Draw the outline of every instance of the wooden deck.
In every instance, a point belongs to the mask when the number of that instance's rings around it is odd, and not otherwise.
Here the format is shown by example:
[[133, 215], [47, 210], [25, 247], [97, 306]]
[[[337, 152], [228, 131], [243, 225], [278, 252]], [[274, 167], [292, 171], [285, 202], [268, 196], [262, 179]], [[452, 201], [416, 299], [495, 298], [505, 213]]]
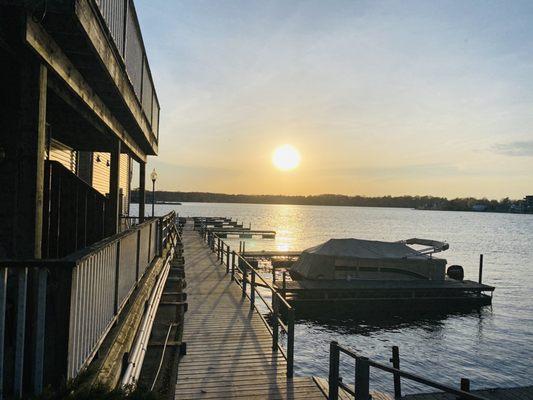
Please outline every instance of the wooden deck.
[[311, 377], [286, 378], [286, 362], [281, 352], [272, 352], [272, 337], [259, 316], [255, 311], [250, 311], [250, 304], [247, 299], [243, 299], [239, 288], [225, 273], [225, 268], [221, 266], [197, 233], [192, 230], [192, 222], [188, 221], [183, 233], [185, 265], [185, 277], [187, 282], [188, 310], [185, 316], [183, 340], [187, 345], [187, 354], [181, 358], [178, 367], [178, 377], [175, 392], [175, 399], [220, 399], [229, 398], [264, 399], [324, 399], [324, 395]]
[[[488, 389], [472, 391], [473, 394], [476, 394], [490, 400], [529, 400], [533, 399], [533, 386], [527, 386], [529, 387], [505, 388]], [[443, 393], [425, 393], [421, 394], [405, 395], [402, 399], [409, 400], [456, 400], [456, 397], [452, 395]]]

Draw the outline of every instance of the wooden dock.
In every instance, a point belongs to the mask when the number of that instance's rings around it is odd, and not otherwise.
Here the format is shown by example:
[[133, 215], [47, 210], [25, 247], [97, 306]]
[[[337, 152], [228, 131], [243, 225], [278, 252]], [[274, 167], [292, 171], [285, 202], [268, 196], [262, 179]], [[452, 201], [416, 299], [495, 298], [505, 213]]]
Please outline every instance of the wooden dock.
[[256, 311], [252, 311], [248, 299], [243, 298], [239, 286], [233, 283], [214, 255], [202, 240], [198, 233], [192, 230], [192, 224], [189, 220], [183, 231], [183, 237], [185, 264], [185, 276], [187, 284], [188, 311], [185, 316], [183, 337], [182, 341], [187, 344], [187, 354], [181, 358], [178, 367], [178, 376], [175, 392], [175, 399], [218, 399], [231, 398], [262, 399], [324, 399], [324, 395], [311, 377], [295, 377], [290, 379], [286, 377], [286, 361], [281, 352], [272, 350], [272, 336]]
[[[533, 386], [526, 386], [528, 387], [505, 388], [485, 389], [472, 391], [472, 393], [483, 397], [489, 400], [529, 400], [533, 399]], [[402, 397], [402, 399], [409, 400], [456, 400], [456, 396], [440, 392], [435, 393], [427, 393], [408, 395]]]

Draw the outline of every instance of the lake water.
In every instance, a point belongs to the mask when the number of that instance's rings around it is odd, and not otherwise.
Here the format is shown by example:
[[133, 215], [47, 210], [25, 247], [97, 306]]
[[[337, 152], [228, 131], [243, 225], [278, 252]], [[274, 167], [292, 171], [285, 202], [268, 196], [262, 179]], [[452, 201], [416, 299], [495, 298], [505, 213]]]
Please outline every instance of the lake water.
[[[378, 308], [372, 318], [321, 321], [299, 320], [296, 327], [295, 350], [295, 366], [297, 374], [327, 376], [330, 341], [334, 340], [359, 351], [373, 359], [388, 363], [392, 345], [400, 346], [402, 368], [456, 386], [462, 376], [471, 378], [472, 389], [497, 386], [508, 387], [533, 384], [533, 215], [428, 211], [382, 208], [233, 204], [186, 203], [182, 205], [156, 205], [156, 214], [160, 215], [173, 209], [181, 216], [227, 216], [251, 224], [254, 229], [272, 229], [277, 231], [276, 240], [247, 240], [246, 250], [301, 250], [332, 238], [354, 237], [364, 239], [394, 241], [415, 237], [420, 237], [447, 241], [451, 248], [442, 255], [449, 263], [463, 265], [466, 279], [477, 280], [479, 253], [485, 254], [483, 282], [496, 287], [492, 306], [477, 312], [463, 313], [459, 312], [442, 315], [419, 315], [407, 318], [400, 315], [381, 318]], [[392, 391], [392, 376], [371, 369], [371, 388], [388, 392]], [[341, 367], [341, 374], [349, 381], [353, 374], [353, 365], [347, 361]], [[426, 388], [404, 383], [405, 392], [430, 391]]]

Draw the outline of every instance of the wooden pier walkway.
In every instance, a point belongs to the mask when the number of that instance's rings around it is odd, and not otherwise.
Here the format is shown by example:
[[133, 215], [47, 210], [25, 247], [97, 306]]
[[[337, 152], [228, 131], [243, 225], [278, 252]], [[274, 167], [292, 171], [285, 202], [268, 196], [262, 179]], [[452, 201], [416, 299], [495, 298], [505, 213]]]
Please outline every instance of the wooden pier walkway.
[[257, 313], [251, 310], [249, 301], [243, 297], [240, 288], [231, 281], [224, 268], [217, 262], [216, 257], [192, 228], [192, 221], [187, 221], [183, 234], [185, 265], [185, 277], [187, 284], [188, 311], [185, 316], [183, 337], [182, 341], [187, 344], [187, 354], [181, 358], [178, 367], [178, 376], [175, 392], [175, 399], [214, 399], [235, 398], [258, 399], [325, 399], [312, 377], [295, 377], [289, 380], [286, 376], [286, 361], [281, 352], [272, 352], [272, 337]]

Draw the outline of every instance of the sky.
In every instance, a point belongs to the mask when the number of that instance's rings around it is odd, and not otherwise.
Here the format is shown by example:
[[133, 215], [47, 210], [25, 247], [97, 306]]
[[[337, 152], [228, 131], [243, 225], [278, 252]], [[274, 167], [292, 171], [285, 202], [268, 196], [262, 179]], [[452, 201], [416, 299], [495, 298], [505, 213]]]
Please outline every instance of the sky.
[[[533, 1], [304, 1], [136, 0], [136, 6], [161, 107], [159, 157], [150, 159], [147, 171], [158, 170], [158, 189], [256, 194], [311, 194], [334, 193], [352, 195], [435, 195], [453, 197], [521, 198], [533, 190]], [[272, 152], [285, 143], [297, 147], [302, 159], [298, 168], [283, 172], [271, 165]]]

